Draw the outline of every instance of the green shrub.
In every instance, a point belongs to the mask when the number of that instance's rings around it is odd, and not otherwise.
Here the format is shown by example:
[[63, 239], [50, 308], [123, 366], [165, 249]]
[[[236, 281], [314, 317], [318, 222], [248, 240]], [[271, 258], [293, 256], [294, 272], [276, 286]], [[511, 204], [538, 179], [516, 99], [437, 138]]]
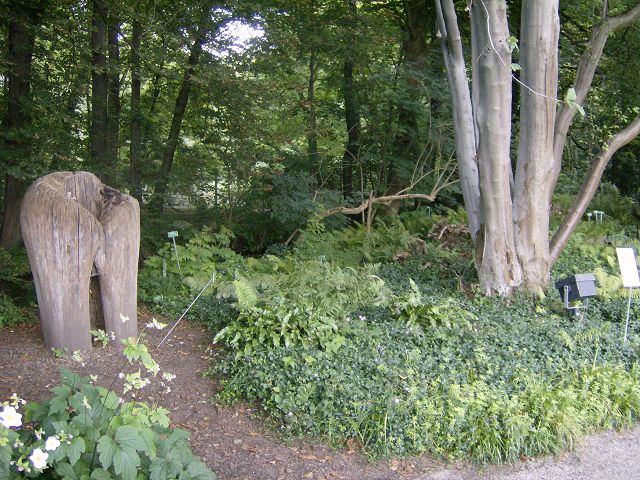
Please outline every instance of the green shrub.
[[[244, 400], [257, 401], [283, 433], [323, 435], [337, 445], [354, 438], [370, 456], [415, 454], [425, 452], [485, 462], [513, 461], [523, 456], [542, 455], [572, 448], [578, 438], [597, 429], [630, 424], [640, 413], [640, 378], [637, 365], [640, 351], [636, 326], [625, 349], [620, 347], [623, 326], [618, 319], [589, 316], [580, 324], [564, 315], [553, 314], [557, 301], [535, 306], [525, 298], [505, 300], [481, 298], [476, 301], [448, 297], [431, 290], [428, 298], [412, 299], [407, 291], [391, 302], [396, 308], [364, 308], [340, 328], [345, 341], [338, 352], [332, 355], [312, 344], [292, 344], [285, 349], [259, 343], [247, 352], [235, 352], [215, 368], [225, 376], [220, 401]], [[406, 322], [413, 312], [419, 320]]]
[[[154, 480], [215, 480], [217, 476], [192, 454], [187, 440], [190, 433], [183, 430], [169, 428], [168, 410], [157, 405], [151, 406], [143, 402], [126, 401], [111, 390], [95, 385], [90, 377], [81, 377], [65, 369], [61, 369], [61, 383], [51, 389], [53, 396], [42, 402], [28, 404], [24, 414], [25, 424], [18, 410], [24, 402], [15, 395], [7, 402], [1, 403], [0, 424], [0, 478], [39, 478], [93, 480], [109, 479], [132, 480], [147, 478]], [[146, 368], [146, 375], [140, 370], [118, 374], [124, 380], [123, 397], [148, 385], [159, 372], [159, 366], [151, 357], [142, 341], [142, 334], [138, 338], [124, 340], [124, 353], [129, 363]], [[97, 332], [103, 344], [108, 342], [108, 336], [103, 332]], [[174, 376], [164, 371], [162, 380], [169, 382]], [[154, 328], [165, 327], [155, 320], [147, 326]], [[73, 352], [74, 360], [83, 362], [80, 352]], [[164, 381], [159, 385], [164, 389]]]
[[230, 346], [247, 352], [261, 345], [268, 345], [272, 347], [289, 346], [293, 344], [314, 345], [328, 351], [336, 351], [345, 339], [338, 333], [347, 316], [364, 306], [379, 304], [385, 301], [384, 282], [375, 275], [376, 267], [350, 268], [341, 268], [325, 262], [311, 260], [304, 262], [293, 259], [278, 260], [274, 257], [268, 257], [261, 262], [255, 261], [248, 264], [253, 270], [247, 270], [247, 276], [238, 276], [232, 285], [240, 315], [217, 334], [213, 342], [223, 340]]

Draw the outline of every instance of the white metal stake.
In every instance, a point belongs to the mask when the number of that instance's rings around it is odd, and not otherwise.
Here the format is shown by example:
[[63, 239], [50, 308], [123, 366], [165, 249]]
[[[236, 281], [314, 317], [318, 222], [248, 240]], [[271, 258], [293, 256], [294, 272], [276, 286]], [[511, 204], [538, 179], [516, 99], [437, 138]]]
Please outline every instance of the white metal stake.
[[179, 270], [181, 269], [179, 259], [175, 237], [172, 237], [173, 244], [176, 258], [177, 264]]
[[625, 328], [624, 336], [623, 345], [626, 345], [627, 339], [628, 328], [630, 315], [630, 309], [632, 294], [632, 289], [630, 286], [629, 291], [629, 295], [627, 313]]

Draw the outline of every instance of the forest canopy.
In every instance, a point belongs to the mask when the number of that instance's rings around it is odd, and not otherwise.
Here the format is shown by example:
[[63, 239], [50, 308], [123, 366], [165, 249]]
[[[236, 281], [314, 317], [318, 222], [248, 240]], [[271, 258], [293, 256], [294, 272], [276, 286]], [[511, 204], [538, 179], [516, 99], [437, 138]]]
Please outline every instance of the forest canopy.
[[[148, 219], [167, 211], [196, 214], [210, 225], [226, 226], [236, 233], [238, 250], [257, 253], [286, 240], [315, 214], [326, 217], [329, 227], [350, 222], [370, 223], [374, 217], [427, 205], [437, 209], [465, 207], [476, 250], [476, 263], [484, 292], [503, 295], [522, 287], [534, 292], [546, 288], [549, 271], [603, 178], [626, 195], [637, 196], [638, 112], [638, 5], [631, 1], [453, 1], [270, 0], [219, 2], [9, 0], [0, 5], [2, 141], [0, 171], [3, 190], [1, 246], [8, 247], [20, 242], [17, 214], [25, 187], [40, 175], [59, 170], [90, 170], [103, 181], [138, 198]], [[577, 201], [549, 244], [553, 193], [576, 195]], [[507, 261], [490, 252], [511, 252]]]

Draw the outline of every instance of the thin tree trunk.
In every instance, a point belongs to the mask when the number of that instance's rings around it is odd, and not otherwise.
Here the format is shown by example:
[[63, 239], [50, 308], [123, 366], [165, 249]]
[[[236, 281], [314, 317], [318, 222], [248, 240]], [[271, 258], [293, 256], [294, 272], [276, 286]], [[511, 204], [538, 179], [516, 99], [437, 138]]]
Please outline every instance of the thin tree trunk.
[[347, 144], [343, 155], [342, 168], [342, 177], [343, 197], [346, 199], [353, 196], [353, 170], [354, 162], [359, 156], [360, 134], [360, 118], [358, 108], [357, 96], [355, 91], [353, 74], [354, 66], [354, 60], [355, 34], [353, 30], [354, 24], [357, 20], [357, 0], [348, 0], [349, 17], [348, 36], [346, 40], [347, 45], [343, 70], [343, 96], [345, 104], [345, 117], [347, 133]]
[[315, 45], [311, 51], [309, 61], [309, 76], [307, 88], [307, 99], [308, 119], [307, 132], [308, 156], [310, 165], [314, 168], [318, 166], [318, 155], [319, 157], [318, 148], [317, 125], [315, 98], [315, 88], [317, 64]]
[[142, 31], [142, 24], [139, 17], [139, 11], [135, 11], [132, 26], [131, 49], [131, 70], [132, 74], [131, 87], [131, 93], [130, 156], [130, 189], [133, 197], [137, 199], [142, 206], [141, 166], [141, 135], [142, 127], [141, 102], [141, 74], [140, 54]]
[[517, 166], [515, 175], [514, 218], [515, 237], [519, 260], [523, 270], [526, 289], [531, 292], [544, 291], [549, 281], [549, 221], [551, 198], [554, 185], [550, 181], [554, 167], [553, 144], [554, 135], [552, 127], [555, 121], [558, 68], [557, 58], [559, 31], [558, 0], [524, 0], [522, 4], [520, 52], [521, 75], [520, 136]]
[[567, 243], [571, 235], [579, 223], [590, 203], [597, 189], [605, 169], [611, 158], [618, 150], [626, 145], [636, 138], [640, 133], [640, 116], [637, 116], [631, 124], [608, 141], [604, 147], [593, 161], [577, 196], [566, 217], [552, 238], [550, 252], [550, 264], [553, 265], [560, 255]]
[[446, 66], [448, 80], [452, 96], [452, 106], [455, 129], [455, 140], [458, 169], [471, 236], [475, 244], [482, 220], [482, 208], [479, 185], [479, 177], [477, 161], [476, 140], [473, 111], [462, 46], [462, 41], [458, 26], [453, 0], [436, 0], [436, 7], [441, 44]]
[[108, 50], [109, 56], [108, 61], [107, 80], [108, 106], [107, 111], [106, 162], [106, 168], [104, 176], [104, 182], [108, 185], [117, 185], [116, 176], [118, 157], [120, 113], [120, 76], [119, 67], [120, 57], [118, 36], [119, 34], [119, 25], [114, 7], [109, 13], [109, 18], [107, 30], [108, 42]]
[[424, 71], [431, 46], [427, 42], [427, 32], [434, 20], [434, 3], [426, 0], [407, 0], [403, 2], [405, 19], [404, 38], [402, 45], [402, 70], [401, 81], [404, 81], [405, 94], [398, 104], [398, 119], [399, 129], [395, 139], [393, 148], [394, 156], [392, 160], [387, 190], [392, 194], [403, 189], [406, 183], [399, 163], [408, 162], [414, 163], [418, 161], [421, 153], [419, 119], [422, 109], [419, 105], [424, 93]]
[[[316, 0], [310, 0], [307, 12], [308, 16], [311, 20], [309, 27], [310, 32], [299, 37], [303, 48], [308, 48], [309, 57], [308, 66], [307, 99], [304, 102], [304, 107], [307, 112], [306, 136], [307, 140], [307, 153], [310, 169], [319, 168], [318, 136], [317, 129], [316, 100], [315, 97], [316, 76], [318, 68], [317, 53], [317, 29], [316, 6]], [[305, 45], [308, 40], [309, 44]]]
[[507, 18], [506, 0], [486, 0], [482, 2], [474, 2], [471, 9], [472, 41], [474, 48], [472, 53], [473, 69], [473, 100], [478, 138], [478, 158], [481, 198], [484, 211], [484, 224], [476, 244], [476, 261], [481, 287], [487, 295], [508, 295], [522, 283], [522, 271], [517, 257], [513, 230], [510, 180], [511, 94], [511, 53], [508, 47], [509, 32]]
[[[32, 139], [28, 131], [31, 121], [31, 88], [32, 62], [35, 38], [34, 30], [46, 8], [46, 2], [17, 2], [18, 10], [13, 12], [8, 27], [8, 105], [6, 123], [6, 128], [9, 139], [6, 143], [9, 168], [19, 162], [27, 162], [32, 153]], [[21, 237], [19, 217], [21, 204], [27, 184], [27, 180], [8, 173], [5, 177], [4, 208], [0, 238], [0, 248], [11, 248], [21, 243]]]
[[107, 119], [108, 97], [108, 83], [106, 57], [106, 14], [106, 7], [103, 0], [92, 0], [92, 28], [91, 35], [92, 67], [91, 74], [92, 80], [91, 99], [91, 122], [89, 143], [91, 164], [99, 178], [104, 179], [107, 168]]
[[182, 123], [193, 84], [193, 78], [196, 66], [198, 65], [199, 59], [207, 32], [200, 28], [190, 50], [190, 54], [184, 74], [178, 96], [176, 99], [172, 121], [170, 130], [163, 155], [162, 162], [155, 189], [154, 196], [154, 209], [161, 212], [163, 204], [170, 173], [179, 139]]

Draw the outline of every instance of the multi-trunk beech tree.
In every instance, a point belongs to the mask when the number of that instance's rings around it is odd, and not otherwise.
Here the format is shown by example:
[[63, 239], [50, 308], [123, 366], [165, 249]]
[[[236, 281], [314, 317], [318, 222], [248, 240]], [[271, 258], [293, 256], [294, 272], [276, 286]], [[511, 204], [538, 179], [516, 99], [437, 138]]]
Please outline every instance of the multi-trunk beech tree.
[[[640, 18], [640, 3], [618, 16], [609, 16], [608, 4], [605, 0], [600, 22], [595, 27], [580, 62], [572, 88], [566, 96], [558, 94], [558, 41], [560, 29], [558, 0], [524, 0], [521, 5], [519, 79], [514, 79], [512, 57], [515, 40], [509, 32], [507, 4], [505, 0], [472, 0], [468, 6], [471, 24], [471, 86], [468, 80], [457, 16], [453, 0], [436, 0], [438, 26], [453, 102], [459, 172], [472, 235], [475, 243], [477, 269], [482, 288], [486, 294], [508, 295], [521, 287], [536, 294], [548, 286], [550, 269], [588, 205], [606, 164], [615, 151], [633, 139], [640, 131], [640, 120], [636, 120], [609, 140], [590, 171], [571, 211], [551, 242], [549, 238], [549, 221], [552, 195], [558, 178], [568, 130], [579, 106], [585, 99], [609, 34], [628, 27]], [[511, 160], [513, 88], [517, 81], [520, 95], [519, 134], [515, 172]]]

